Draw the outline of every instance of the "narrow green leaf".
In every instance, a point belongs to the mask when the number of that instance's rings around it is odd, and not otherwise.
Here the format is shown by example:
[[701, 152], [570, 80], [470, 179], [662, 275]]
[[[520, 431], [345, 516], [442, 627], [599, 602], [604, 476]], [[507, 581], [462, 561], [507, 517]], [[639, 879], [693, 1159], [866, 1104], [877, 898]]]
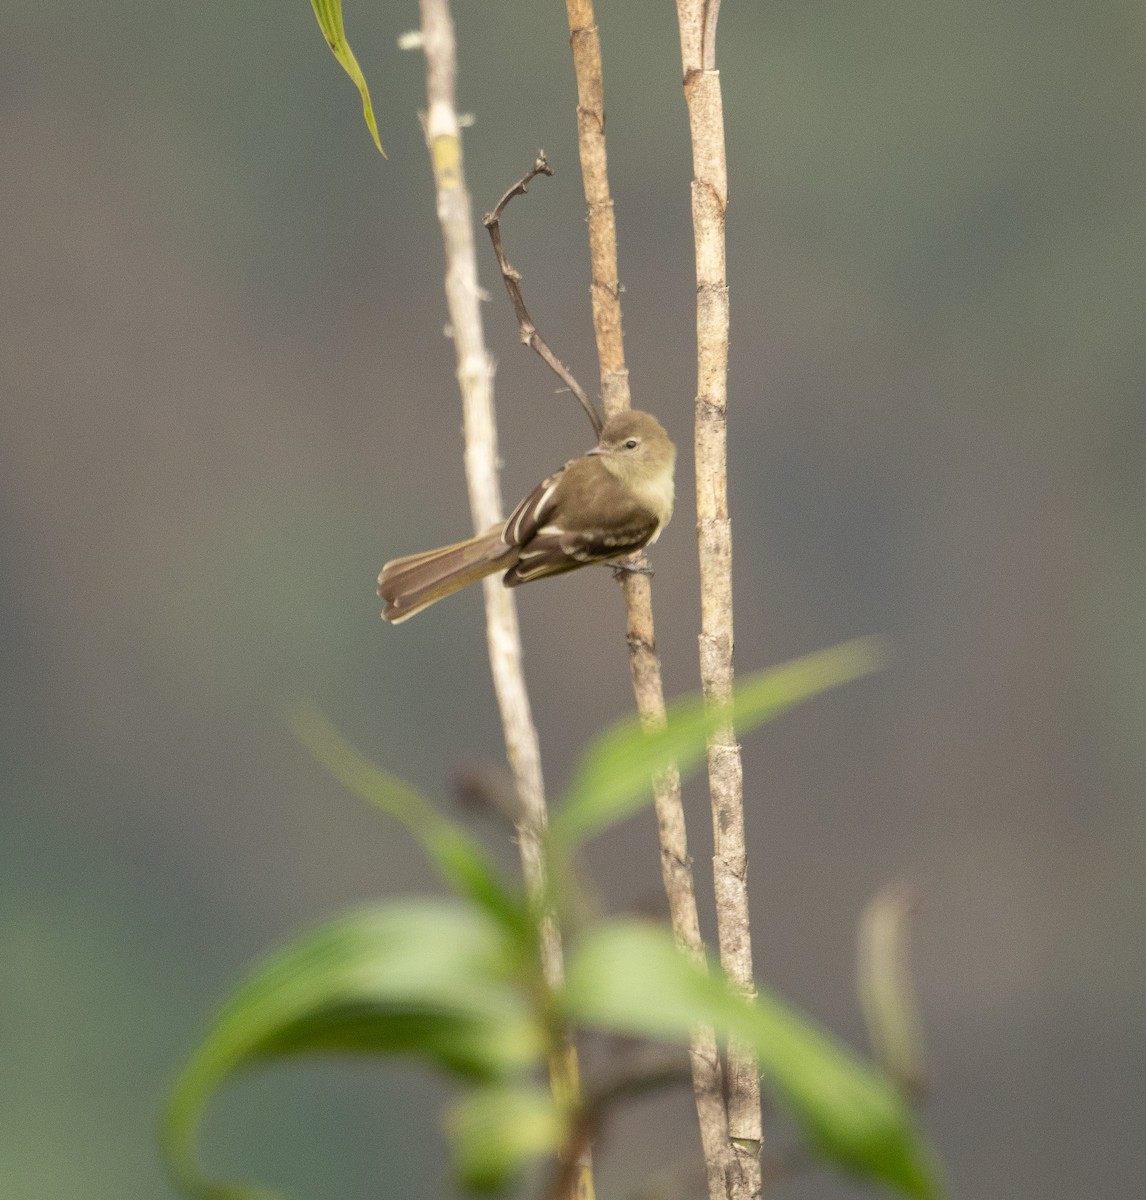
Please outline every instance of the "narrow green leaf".
[[878, 669], [886, 660], [885, 642], [878, 637], [859, 638], [747, 676], [736, 685], [732, 706], [707, 708], [699, 695], [682, 698], [669, 706], [666, 727], [650, 732], [643, 731], [637, 718], [622, 720], [597, 738], [585, 754], [567, 795], [552, 824], [554, 841], [570, 847], [640, 809], [651, 799], [653, 775], [674, 764], [686, 776], [704, 760], [709, 734], [730, 722], [742, 734], [809, 698]]
[[860, 1004], [876, 1058], [908, 1097], [920, 1096], [925, 1088], [926, 1071], [920, 1020], [915, 1005], [906, 950], [907, 927], [915, 904], [913, 892], [901, 886], [886, 886], [868, 903], [861, 918], [857, 941], [857, 981]]
[[341, 0], [312, 0], [312, 5], [321, 30], [334, 56], [358, 88], [362, 99], [364, 117], [376, 146], [382, 156], [387, 157], [381, 143], [366, 81], [346, 38], [343, 22]]
[[540, 1060], [545, 1038], [514, 982], [520, 949], [504, 929], [481, 910], [449, 901], [401, 901], [354, 911], [302, 935], [256, 968], [222, 1009], [173, 1087], [164, 1117], [164, 1148], [174, 1177], [189, 1194], [208, 1200], [245, 1194], [205, 1179], [198, 1166], [196, 1136], [209, 1095], [229, 1076], [254, 1063], [294, 1054], [335, 1051], [416, 1055], [459, 1075], [480, 1080], [498, 1079]]
[[758, 1055], [761, 1070], [779, 1099], [799, 1123], [810, 1142], [826, 1158], [846, 1170], [882, 1182], [920, 1200], [935, 1200], [941, 1193], [931, 1154], [903, 1099], [890, 1082], [864, 1064], [852, 1052], [765, 991], [749, 1003], [716, 975], [709, 973], [679, 952], [669, 931], [651, 923], [628, 920], [600, 924], [584, 934], [568, 959], [563, 1001], [567, 1018], [619, 1033], [684, 1041], [696, 1025], [712, 1025], [724, 1039], [733, 1035], [749, 1043]]
[[447, 1126], [460, 1179], [469, 1190], [485, 1193], [501, 1190], [532, 1160], [555, 1153], [563, 1138], [566, 1124], [549, 1091], [536, 1085], [494, 1084], [469, 1090], [451, 1110]]
[[475, 901], [524, 939], [533, 935], [526, 902], [508, 889], [482, 845], [460, 826], [441, 815], [421, 793], [400, 779], [380, 769], [358, 752], [315, 706], [299, 702], [288, 710], [288, 720], [297, 738], [326, 770], [349, 790], [397, 821], [419, 842], [444, 879], [462, 895]]

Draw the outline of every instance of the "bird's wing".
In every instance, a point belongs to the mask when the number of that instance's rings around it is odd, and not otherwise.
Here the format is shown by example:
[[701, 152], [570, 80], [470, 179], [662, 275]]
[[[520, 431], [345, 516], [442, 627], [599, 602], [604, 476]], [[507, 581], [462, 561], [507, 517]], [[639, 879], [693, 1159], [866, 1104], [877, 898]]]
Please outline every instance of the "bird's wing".
[[554, 510], [553, 499], [557, 486], [569, 464], [566, 464], [540, 482], [513, 510], [504, 525], [503, 538], [508, 545], [525, 546], [545, 523]]
[[608, 493], [599, 497], [600, 508], [608, 514], [608, 521], [596, 521], [592, 510], [567, 515], [572, 519], [568, 520], [552, 501], [562, 475], [567, 466], [549, 476], [515, 508], [505, 525], [503, 536], [507, 542], [520, 547], [517, 561], [504, 575], [506, 586], [514, 586], [531, 580], [572, 570], [584, 565], [618, 558], [642, 549], [658, 531], [659, 523], [655, 515], [635, 500], [627, 490], [605, 477], [604, 488]]
[[520, 552], [517, 561], [503, 576], [506, 586], [513, 586], [546, 576], [559, 574], [588, 564], [613, 560], [635, 552], [646, 546], [659, 526], [657, 520], [646, 510], [640, 509], [640, 518], [623, 526], [615, 526], [607, 532], [565, 531], [557, 527], [543, 527]]

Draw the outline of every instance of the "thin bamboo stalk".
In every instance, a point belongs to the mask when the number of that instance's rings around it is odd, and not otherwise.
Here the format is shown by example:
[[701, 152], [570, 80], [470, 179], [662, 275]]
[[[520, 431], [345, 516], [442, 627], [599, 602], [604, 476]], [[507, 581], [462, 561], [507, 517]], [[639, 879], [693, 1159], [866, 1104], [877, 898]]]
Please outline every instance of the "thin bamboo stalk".
[[[456, 44], [448, 0], [420, 0], [422, 50], [426, 59], [428, 109], [423, 122], [435, 180], [437, 212], [442, 231], [446, 262], [445, 291], [456, 351], [457, 374], [463, 405], [465, 439], [464, 464], [475, 531], [481, 531], [505, 518], [497, 469], [498, 456], [493, 394], [494, 363], [486, 347], [480, 305], [472, 205], [464, 174], [461, 140], [456, 101]], [[484, 580], [488, 653], [518, 805], [517, 834], [527, 892], [537, 905], [541, 929], [542, 968], [549, 987], [557, 987], [563, 979], [562, 949], [556, 922], [544, 905], [547, 888], [542, 843], [547, 817], [539, 741], [524, 679], [521, 642], [513, 593], [495, 577]], [[580, 1092], [577, 1053], [570, 1040], [552, 1051], [549, 1064], [551, 1087], [560, 1105], [574, 1107]], [[579, 1156], [570, 1200], [593, 1200], [592, 1164], [587, 1154]]]
[[[715, 66], [715, 39], [719, 0], [677, 0], [684, 82], [693, 155], [692, 208], [697, 287], [697, 381], [695, 439], [698, 534], [701, 586], [700, 674], [706, 702], [720, 706], [730, 701], [733, 685], [732, 542], [727, 480], [727, 435], [729, 308], [725, 252], [725, 216], [728, 202], [727, 171], [720, 76]], [[755, 996], [749, 917], [742, 761], [734, 729], [730, 723], [713, 731], [708, 743], [708, 773], [714, 832], [714, 882], [721, 965], [729, 981], [747, 996]], [[748, 1047], [732, 1044], [728, 1056], [728, 1132], [738, 1163], [736, 1197], [752, 1200], [761, 1193], [760, 1157], [762, 1130], [758, 1063]]]
[[[568, 0], [566, 5], [578, 96], [578, 144], [588, 216], [591, 274], [591, 298], [600, 369], [600, 384], [606, 417], [631, 407], [629, 377], [624, 355], [615, 216], [608, 175], [600, 37], [591, 0]], [[704, 955], [684, 820], [679, 773], [670, 768], [655, 780], [654, 791], [663, 880], [676, 939], [685, 951], [702, 962]], [[690, 1040], [690, 1059], [710, 1200], [728, 1200], [731, 1157], [720, 1059], [712, 1029], [698, 1028]], [[650, 580], [646, 574], [626, 573], [622, 579], [631, 675], [640, 719], [647, 729], [665, 724], [665, 705], [660, 662], [656, 647]]]

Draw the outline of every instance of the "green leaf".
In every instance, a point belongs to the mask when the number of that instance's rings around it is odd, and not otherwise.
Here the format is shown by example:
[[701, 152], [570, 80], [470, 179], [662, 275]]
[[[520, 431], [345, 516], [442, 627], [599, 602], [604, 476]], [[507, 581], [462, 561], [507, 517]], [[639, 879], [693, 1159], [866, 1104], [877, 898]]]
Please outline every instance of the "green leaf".
[[368, 89], [364, 76], [346, 38], [343, 22], [341, 0], [312, 0], [312, 5], [321, 30], [333, 54], [357, 87], [362, 98], [364, 117], [377, 149], [386, 158], [385, 152], [381, 144]]
[[507, 888], [482, 845], [459, 825], [442, 816], [422, 794], [408, 784], [374, 765], [347, 742], [321, 711], [309, 704], [297, 703], [288, 711], [288, 720], [297, 738], [332, 776], [352, 792], [402, 824], [421, 845], [446, 881], [462, 895], [471, 898], [525, 941], [533, 936], [527, 903]]
[[356, 910], [302, 935], [255, 969], [220, 1012], [172, 1090], [164, 1120], [164, 1148], [174, 1176], [189, 1193], [204, 1200], [245, 1195], [245, 1191], [215, 1184], [203, 1177], [197, 1162], [196, 1135], [209, 1096], [228, 1076], [249, 1065], [287, 1055], [324, 1051], [416, 1055], [459, 1075], [480, 1080], [496, 1080], [539, 1061], [545, 1037], [515, 983], [520, 948], [504, 929], [479, 909], [444, 901], [410, 900]]
[[566, 1018], [620, 1033], [684, 1041], [696, 1025], [712, 1025], [722, 1038], [737, 1037], [753, 1046], [763, 1074], [817, 1151], [842, 1168], [889, 1185], [910, 1196], [931, 1200], [941, 1194], [930, 1152], [905, 1102], [890, 1082], [864, 1064], [852, 1052], [765, 991], [750, 1003], [678, 950], [669, 931], [649, 923], [629, 920], [598, 924], [582, 937], [568, 959], [563, 1004]]
[[920, 1020], [916, 1010], [907, 958], [906, 938], [908, 922], [915, 906], [914, 894], [906, 887], [890, 885], [883, 888], [866, 906], [859, 925], [857, 953], [857, 979], [859, 999], [876, 1058], [906, 1096], [920, 1096], [925, 1088], [926, 1073]]
[[563, 1140], [566, 1124], [549, 1090], [533, 1085], [495, 1085], [470, 1089], [452, 1109], [448, 1121], [448, 1129], [459, 1174], [466, 1188], [485, 1193], [501, 1190], [532, 1160], [555, 1153]]
[[709, 734], [731, 722], [740, 734], [765, 722], [808, 698], [880, 668], [886, 661], [886, 647], [882, 638], [859, 638], [747, 676], [735, 687], [732, 705], [707, 708], [701, 696], [689, 696], [670, 704], [665, 728], [646, 732], [635, 717], [622, 720], [597, 738], [585, 754], [565, 799], [551, 824], [555, 843], [571, 847], [643, 807], [651, 799], [653, 775], [675, 765], [684, 777], [704, 760]]

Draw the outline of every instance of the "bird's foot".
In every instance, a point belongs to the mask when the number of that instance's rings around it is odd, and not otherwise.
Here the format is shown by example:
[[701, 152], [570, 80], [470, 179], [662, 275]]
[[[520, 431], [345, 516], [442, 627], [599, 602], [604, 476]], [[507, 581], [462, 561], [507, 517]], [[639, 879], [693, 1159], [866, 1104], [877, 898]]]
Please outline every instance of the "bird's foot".
[[655, 573], [643, 554], [639, 552], [610, 564], [614, 579], [621, 581], [628, 575], [641, 575], [651, 579]]

